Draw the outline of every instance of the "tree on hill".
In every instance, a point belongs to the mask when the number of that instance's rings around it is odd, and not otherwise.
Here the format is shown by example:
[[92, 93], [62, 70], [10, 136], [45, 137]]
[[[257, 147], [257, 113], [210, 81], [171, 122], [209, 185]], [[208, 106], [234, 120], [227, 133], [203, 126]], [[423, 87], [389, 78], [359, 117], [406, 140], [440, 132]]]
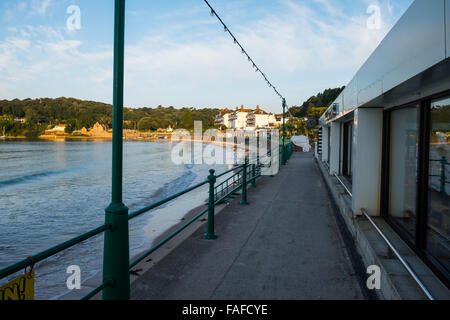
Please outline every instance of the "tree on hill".
[[188, 108], [184, 113], [181, 122], [181, 126], [182, 124], [183, 129], [191, 130], [194, 126], [193, 120], [192, 113]]
[[14, 123], [14, 121], [12, 115], [6, 115], [6, 114], [0, 116], [0, 129], [3, 131], [0, 131], [0, 135], [1, 133], [3, 136], [3, 132], [9, 129]]
[[[55, 99], [45, 98], [40, 99], [8, 100], [0, 100], [0, 115], [9, 115], [15, 118], [26, 118], [26, 123], [20, 123], [16, 122], [11, 126], [6, 129], [9, 135], [15, 136], [26, 134], [36, 136], [43, 133], [48, 126], [53, 126], [57, 124], [68, 124], [68, 134], [74, 130], [79, 130], [84, 127], [91, 128], [97, 122], [111, 128], [112, 124], [112, 105], [99, 102], [81, 100], [73, 98], [60, 97]], [[159, 128], [166, 128], [170, 125], [172, 128], [183, 127], [189, 129], [193, 128], [193, 120], [199, 120], [203, 122], [203, 130], [214, 127], [214, 118], [221, 111], [218, 109], [211, 109], [207, 108], [203, 109], [187, 108], [177, 109], [173, 107], [167, 107], [159, 106], [155, 108], [143, 107], [134, 109], [128, 108], [124, 108], [124, 129], [135, 129], [140, 127], [144, 130], [155, 130]], [[139, 127], [139, 122], [145, 118], [150, 118], [142, 122]]]
[[323, 92], [311, 97], [307, 100], [300, 106], [292, 106], [289, 110], [293, 116], [301, 118], [309, 116], [308, 114], [312, 113], [315, 119], [317, 110], [312, 110], [315, 108], [322, 108], [323, 112], [328, 108], [331, 104], [340, 94], [345, 88], [345, 86], [341, 87], [342, 88], [327, 89]]

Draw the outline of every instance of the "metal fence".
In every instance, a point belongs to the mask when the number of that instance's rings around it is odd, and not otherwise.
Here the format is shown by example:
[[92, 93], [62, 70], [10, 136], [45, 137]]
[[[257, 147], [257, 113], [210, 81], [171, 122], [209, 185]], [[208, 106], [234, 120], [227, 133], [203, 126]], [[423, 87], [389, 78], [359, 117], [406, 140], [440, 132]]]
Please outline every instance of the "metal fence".
[[429, 161], [432, 163], [439, 163], [439, 173], [433, 171], [436, 171], [434, 170], [433, 170], [433, 166], [430, 166], [430, 170], [431, 174], [428, 176], [432, 177], [436, 177], [439, 178], [440, 185], [439, 188], [439, 192], [445, 195], [447, 194], [446, 189], [446, 185], [450, 183], [450, 182], [447, 178], [447, 172], [446, 172], [450, 166], [450, 165], [445, 156], [442, 156], [442, 158], [437, 160], [438, 159], [433, 159]]

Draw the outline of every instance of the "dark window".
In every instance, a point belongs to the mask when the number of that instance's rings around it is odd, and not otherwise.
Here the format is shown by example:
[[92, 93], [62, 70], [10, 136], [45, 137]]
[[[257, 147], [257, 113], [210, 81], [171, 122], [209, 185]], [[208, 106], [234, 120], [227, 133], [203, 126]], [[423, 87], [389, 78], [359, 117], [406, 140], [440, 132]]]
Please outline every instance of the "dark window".
[[349, 122], [344, 123], [343, 140], [343, 156], [342, 171], [343, 175], [347, 177], [351, 182], [352, 178], [352, 165], [353, 143], [353, 121], [349, 121]]
[[428, 192], [426, 250], [444, 266], [448, 272], [450, 268], [450, 198], [449, 194], [450, 190], [450, 145], [449, 141], [450, 131], [450, 98], [447, 98], [434, 101], [432, 101], [430, 108], [430, 122], [429, 159]]
[[327, 155], [327, 163], [330, 164], [331, 145], [331, 127], [328, 127], [327, 130], [327, 142], [328, 146]]
[[389, 199], [388, 214], [393, 221], [405, 229], [410, 237], [414, 239], [416, 232], [416, 224], [417, 220], [416, 207], [417, 172], [418, 164], [417, 158], [418, 154], [418, 138], [419, 134], [418, 115], [418, 106], [414, 105], [391, 112], [390, 124], [389, 173], [390, 171], [389, 184]]
[[445, 284], [449, 287], [450, 251], [450, 163], [450, 96], [436, 100], [426, 100], [387, 112], [385, 118], [383, 157], [382, 197], [381, 202], [382, 214], [392, 226], [402, 237], [424, 260], [437, 274]]

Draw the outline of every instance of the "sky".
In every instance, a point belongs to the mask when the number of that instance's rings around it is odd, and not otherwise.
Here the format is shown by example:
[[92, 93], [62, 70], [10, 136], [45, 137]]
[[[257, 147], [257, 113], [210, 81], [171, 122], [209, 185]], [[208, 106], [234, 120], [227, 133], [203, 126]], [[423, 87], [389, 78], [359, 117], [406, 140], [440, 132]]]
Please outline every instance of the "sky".
[[[157, 106], [231, 108], [242, 105], [253, 108], [259, 105], [269, 112], [280, 112], [281, 101], [247, 60], [202, 0], [126, 0], [125, 65], [125, 107], [153, 107]], [[260, 68], [286, 99], [288, 105], [299, 105], [309, 97], [325, 89], [346, 85], [380, 42], [411, 4], [414, 0], [208, 0]], [[55, 97], [63, 96], [112, 103], [112, 87], [114, 0], [1, 0], [0, 5], [0, 99]]]

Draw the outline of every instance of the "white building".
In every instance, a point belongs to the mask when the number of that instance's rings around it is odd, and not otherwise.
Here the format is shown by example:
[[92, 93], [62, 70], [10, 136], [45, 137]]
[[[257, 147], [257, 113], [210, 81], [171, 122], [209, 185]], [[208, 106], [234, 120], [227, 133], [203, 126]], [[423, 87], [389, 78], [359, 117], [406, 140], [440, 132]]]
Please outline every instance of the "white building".
[[230, 128], [230, 117], [232, 113], [228, 108], [223, 109], [225, 110], [221, 110], [220, 114], [216, 116], [215, 121], [215, 125], [220, 126], [225, 126], [228, 128]]
[[[355, 218], [365, 212], [378, 221], [384, 232], [397, 234], [417, 255], [417, 261], [421, 260], [449, 287], [450, 279], [450, 125], [449, 117], [450, 107], [450, 0], [416, 0], [380, 44], [320, 120], [321, 131], [318, 152], [319, 164], [332, 177], [336, 174], [349, 191], [342, 204], [351, 203], [350, 214], [344, 216], [348, 226], [357, 226], [359, 221]], [[327, 177], [332, 184], [339, 184], [339, 180]], [[433, 287], [430, 281], [427, 286]]]
[[247, 115], [247, 128], [256, 129], [268, 128], [273, 127], [276, 121], [275, 116], [272, 114], [268, 113], [263, 110], [258, 106], [257, 105], [257, 109]]
[[254, 111], [252, 110], [243, 108], [245, 107], [241, 105], [241, 108], [236, 107], [236, 111], [231, 114], [229, 120], [230, 120], [230, 124], [229, 128], [231, 129], [240, 130], [244, 130], [248, 128], [247, 125], [247, 118], [250, 113]]
[[47, 134], [64, 134], [67, 126], [66, 124], [60, 124], [58, 125], [57, 125], [53, 128], [44, 132]]
[[217, 116], [215, 120], [215, 124], [220, 126], [225, 125], [228, 129], [243, 130], [252, 130], [268, 128], [272, 128], [278, 126], [282, 124], [282, 115], [275, 115], [271, 113], [268, 113], [262, 109], [258, 105], [255, 110], [245, 109], [244, 106], [239, 107], [236, 107], [236, 110], [233, 112], [227, 108], [221, 111], [221, 113]]

